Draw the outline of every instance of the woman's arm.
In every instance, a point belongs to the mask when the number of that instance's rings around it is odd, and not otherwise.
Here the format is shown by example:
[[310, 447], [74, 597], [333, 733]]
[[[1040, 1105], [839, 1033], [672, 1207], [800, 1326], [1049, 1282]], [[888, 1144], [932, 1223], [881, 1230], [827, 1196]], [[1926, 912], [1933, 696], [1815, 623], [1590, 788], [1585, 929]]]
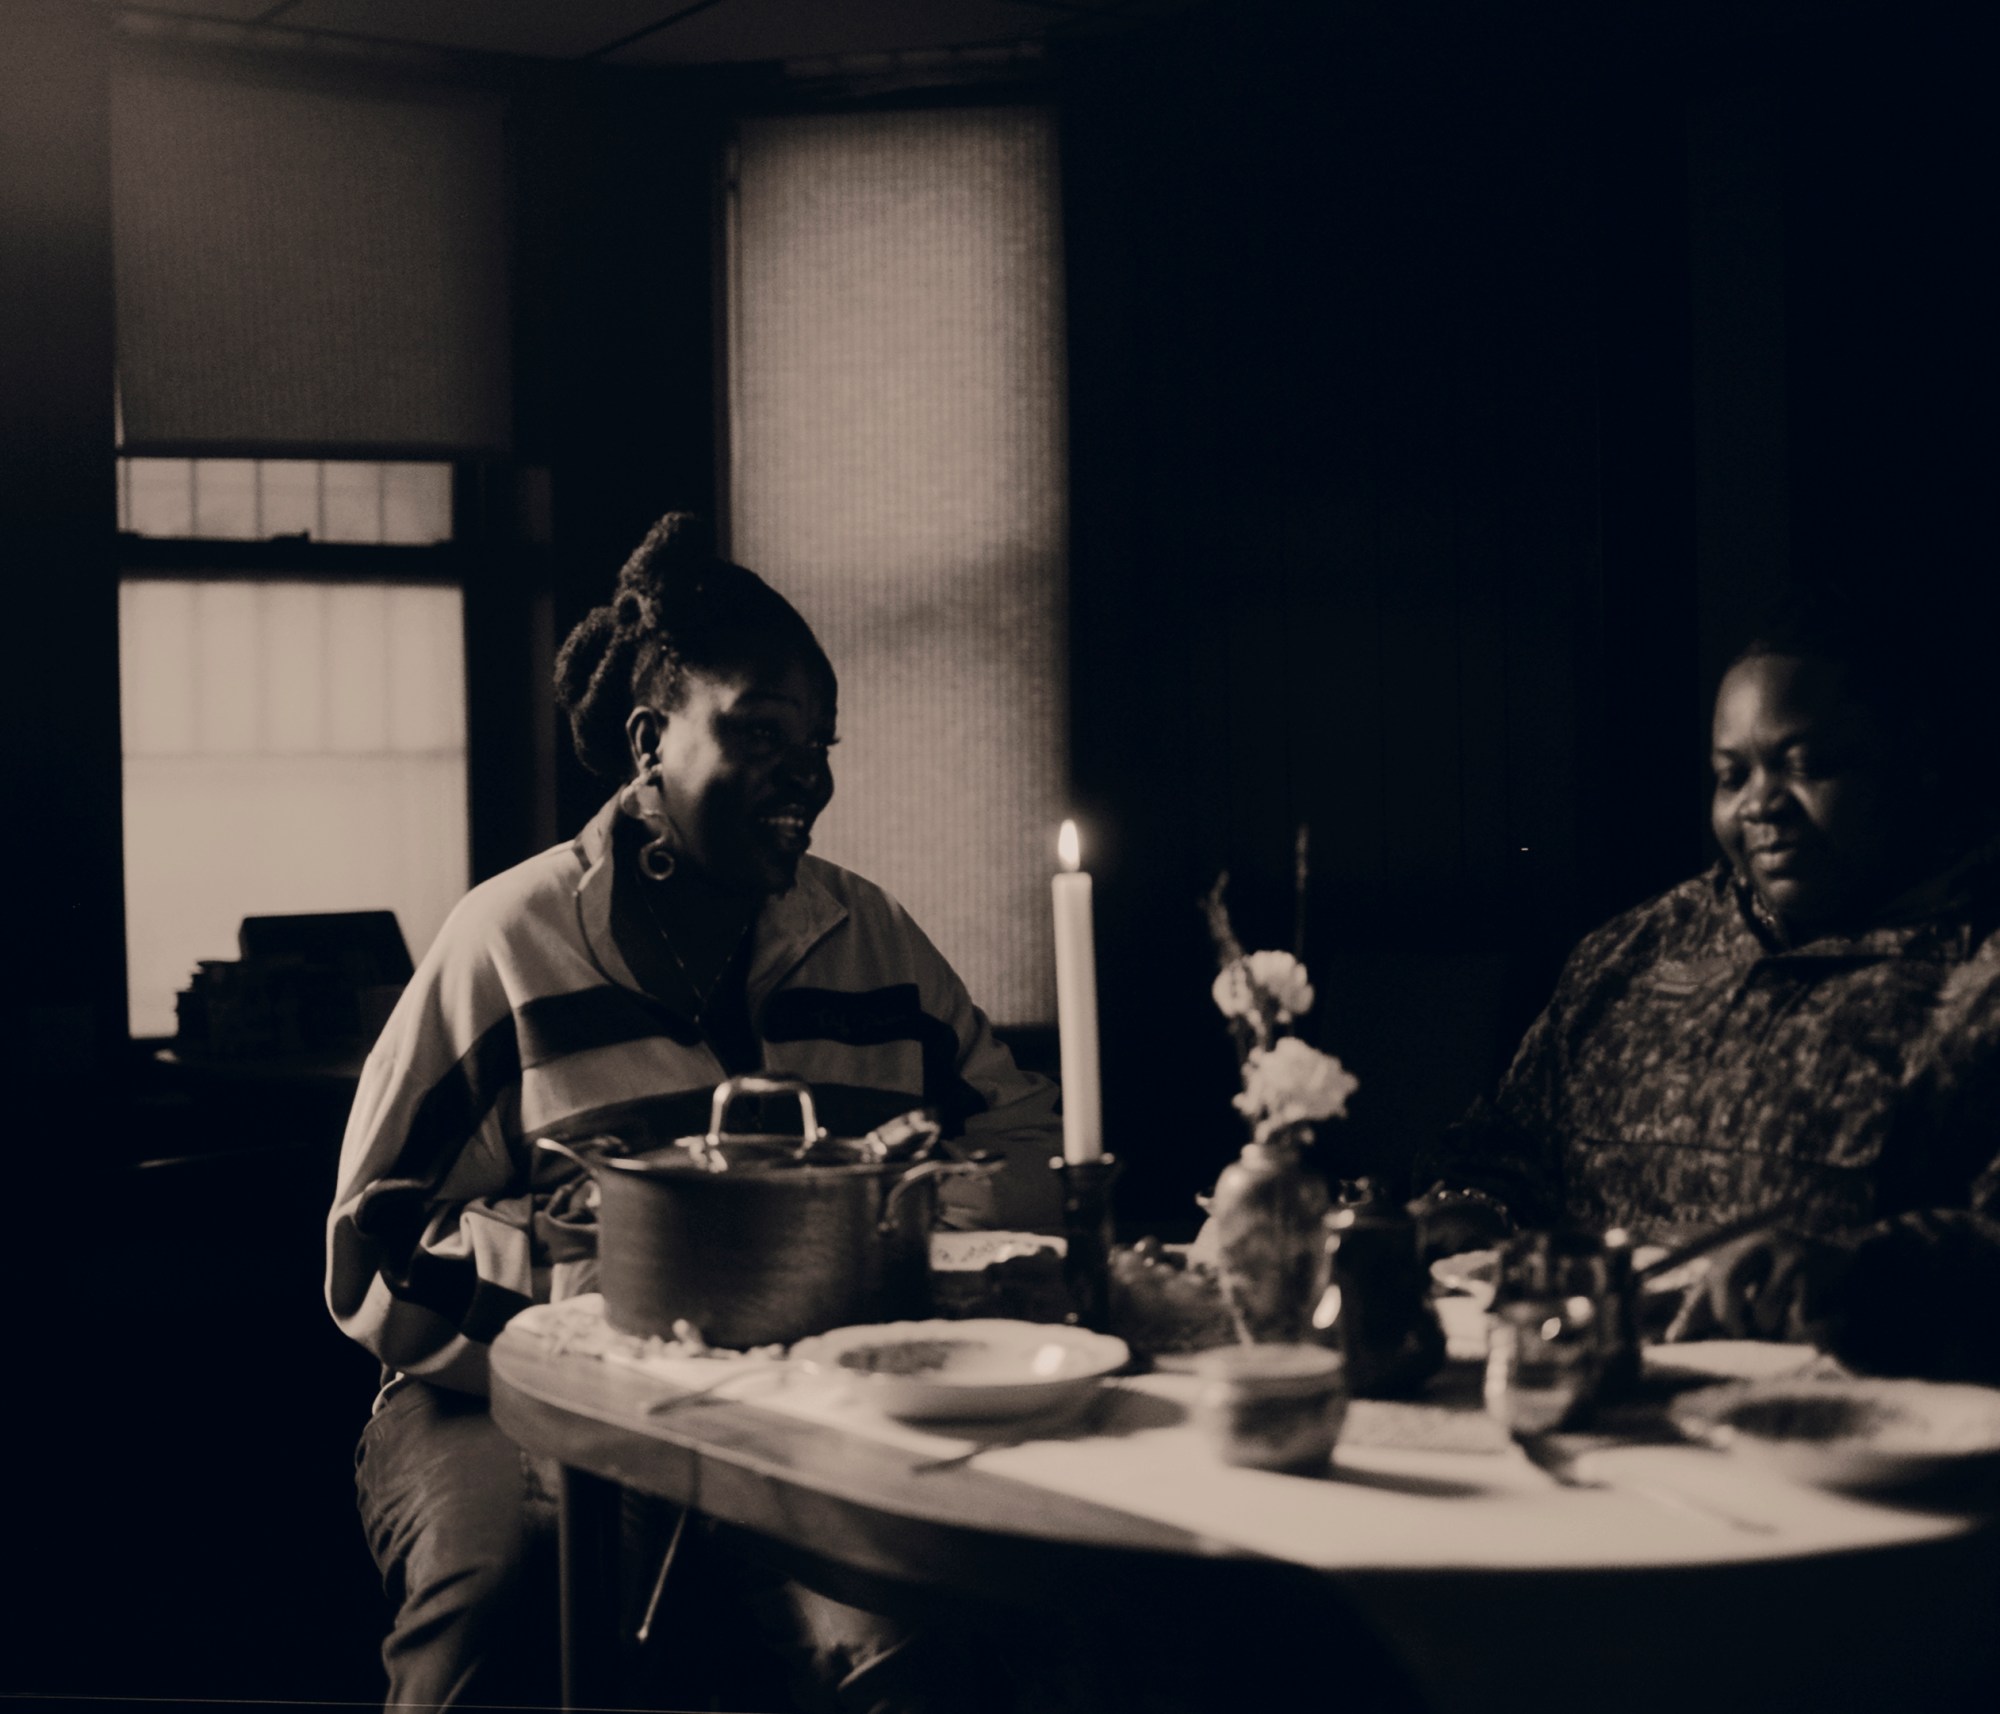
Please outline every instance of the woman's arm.
[[1058, 1087], [1046, 1078], [1020, 1069], [1007, 1048], [995, 1038], [987, 1018], [965, 996], [962, 1013], [950, 1020], [962, 1045], [957, 1068], [958, 1080], [981, 1095], [986, 1106], [966, 1118], [963, 1141], [971, 1148], [994, 1150], [1006, 1164], [991, 1181], [947, 1181], [942, 1200], [947, 1223], [962, 1228], [1057, 1231], [1061, 1225], [1061, 1188], [1048, 1162], [1062, 1151]]
[[942, 1026], [937, 1032], [937, 1050], [925, 1049], [925, 1099], [942, 1113], [948, 1134], [958, 1134], [968, 1148], [994, 1151], [1005, 1164], [988, 1179], [947, 1179], [941, 1197], [944, 1223], [962, 1229], [1061, 1230], [1060, 1185], [1048, 1162], [1062, 1151], [1059, 1091], [1054, 1082], [1019, 1067], [950, 965], [909, 916], [896, 906], [897, 928], [916, 967], [922, 1012]]
[[519, 1055], [513, 1012], [497, 973], [465, 928], [461, 906], [414, 977], [368, 1059], [343, 1141], [335, 1198], [329, 1222], [326, 1297], [337, 1324], [391, 1368], [467, 1392], [485, 1392], [487, 1346], [500, 1327], [534, 1297], [533, 1206], [518, 1146]]

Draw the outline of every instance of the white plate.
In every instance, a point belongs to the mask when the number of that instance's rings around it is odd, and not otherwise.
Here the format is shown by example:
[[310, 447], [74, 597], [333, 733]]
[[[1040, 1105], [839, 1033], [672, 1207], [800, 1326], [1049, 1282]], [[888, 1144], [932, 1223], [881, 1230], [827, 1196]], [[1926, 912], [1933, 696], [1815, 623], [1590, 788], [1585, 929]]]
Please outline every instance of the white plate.
[[1685, 1435], [1718, 1449], [1756, 1460], [1792, 1480], [1822, 1487], [1863, 1489], [1910, 1485], [2000, 1455], [2000, 1390], [1979, 1386], [1906, 1380], [1807, 1378], [1737, 1382], [1684, 1395], [1670, 1406], [1670, 1417]]
[[791, 1359], [809, 1372], [852, 1384], [853, 1397], [890, 1416], [905, 1420], [998, 1420], [1040, 1413], [1077, 1400], [1129, 1360], [1129, 1349], [1121, 1339], [1069, 1326], [1000, 1319], [918, 1321], [845, 1327], [798, 1342]]

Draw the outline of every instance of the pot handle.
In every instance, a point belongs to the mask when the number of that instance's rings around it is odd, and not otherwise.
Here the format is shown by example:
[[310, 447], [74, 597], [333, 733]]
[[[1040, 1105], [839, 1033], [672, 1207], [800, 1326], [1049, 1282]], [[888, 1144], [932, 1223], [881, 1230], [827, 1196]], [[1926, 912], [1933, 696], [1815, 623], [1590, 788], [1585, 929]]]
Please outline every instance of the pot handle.
[[536, 1139], [535, 1146], [539, 1149], [566, 1157], [591, 1176], [596, 1177], [599, 1162], [595, 1157], [600, 1151], [592, 1146], [602, 1139], [588, 1139], [578, 1144], [570, 1144], [552, 1137], [544, 1136]]
[[759, 1074], [745, 1074], [725, 1079], [715, 1087], [710, 1124], [705, 1141], [714, 1149], [724, 1140], [723, 1123], [731, 1103], [738, 1095], [792, 1095], [798, 1099], [801, 1129], [801, 1154], [824, 1139], [826, 1133], [818, 1122], [809, 1084], [800, 1079]]
[[914, 1166], [900, 1177], [890, 1189], [885, 1201], [877, 1229], [879, 1235], [888, 1235], [894, 1228], [900, 1203], [911, 1186], [927, 1180], [940, 1180], [945, 1178], [990, 1176], [1000, 1170], [1004, 1162], [997, 1158], [980, 1161], [928, 1160]]

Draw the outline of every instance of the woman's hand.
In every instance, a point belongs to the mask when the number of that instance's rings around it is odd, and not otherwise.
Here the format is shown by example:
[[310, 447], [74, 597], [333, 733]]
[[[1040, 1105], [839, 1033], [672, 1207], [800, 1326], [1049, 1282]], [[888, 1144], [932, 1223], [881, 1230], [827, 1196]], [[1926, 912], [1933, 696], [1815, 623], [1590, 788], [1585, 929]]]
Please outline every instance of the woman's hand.
[[1844, 1253], [1827, 1245], [1779, 1231], [1762, 1231], [1737, 1239], [1713, 1252], [1684, 1291], [1678, 1311], [1663, 1337], [1669, 1342], [1707, 1338], [1755, 1338], [1822, 1344], [1829, 1317], [1829, 1297]]

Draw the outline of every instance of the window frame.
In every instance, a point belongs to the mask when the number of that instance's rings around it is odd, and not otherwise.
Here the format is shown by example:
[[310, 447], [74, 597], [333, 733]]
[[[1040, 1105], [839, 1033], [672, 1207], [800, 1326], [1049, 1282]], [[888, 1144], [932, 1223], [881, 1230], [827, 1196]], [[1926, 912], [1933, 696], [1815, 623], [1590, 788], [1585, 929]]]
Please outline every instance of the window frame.
[[[434, 449], [310, 449], [259, 447], [189, 449], [121, 444], [113, 458], [272, 459], [308, 457], [331, 463], [423, 462], [450, 466], [451, 539], [422, 545], [315, 541], [304, 535], [286, 535], [257, 540], [192, 536], [160, 537], [119, 529], [115, 557], [116, 585], [135, 578], [191, 582], [279, 580], [329, 584], [360, 583], [456, 589], [459, 593], [465, 664], [467, 828], [466, 862], [469, 885], [479, 880], [481, 794], [475, 784], [479, 774], [482, 698], [472, 647], [480, 625], [473, 612], [479, 582], [470, 574], [482, 556], [480, 496], [490, 487], [478, 459], [440, 457]], [[124, 1023], [134, 1049], [147, 1053], [171, 1047], [176, 1037], [131, 1034], [128, 962]], [[121, 934], [120, 961], [129, 959], [129, 941]], [[120, 742], [120, 787], [123, 791], [123, 746]]]

